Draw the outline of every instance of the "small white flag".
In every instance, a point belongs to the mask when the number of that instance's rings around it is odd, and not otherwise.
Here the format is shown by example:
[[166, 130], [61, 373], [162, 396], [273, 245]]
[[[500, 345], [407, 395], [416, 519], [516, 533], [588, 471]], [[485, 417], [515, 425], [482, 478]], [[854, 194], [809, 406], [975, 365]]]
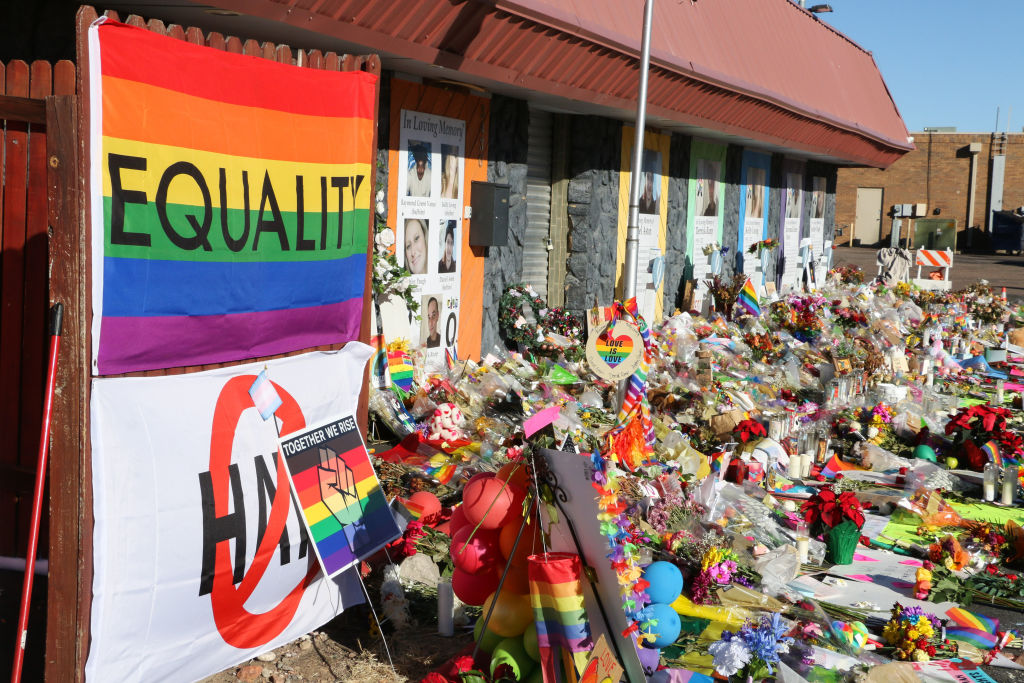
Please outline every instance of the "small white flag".
[[264, 420], [269, 419], [282, 404], [282, 400], [267, 375], [266, 370], [260, 372], [257, 378], [248, 390], [255, 406]]

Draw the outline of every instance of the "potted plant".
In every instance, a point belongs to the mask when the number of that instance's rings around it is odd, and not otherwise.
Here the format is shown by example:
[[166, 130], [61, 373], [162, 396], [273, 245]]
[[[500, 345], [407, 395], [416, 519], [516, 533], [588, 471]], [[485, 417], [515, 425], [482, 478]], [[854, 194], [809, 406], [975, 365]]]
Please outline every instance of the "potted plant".
[[852, 492], [848, 491], [837, 494], [830, 486], [826, 486], [802, 505], [801, 509], [813, 536], [822, 535], [826, 543], [826, 558], [834, 564], [852, 564], [853, 555], [860, 537], [860, 530], [864, 523], [863, 506]]

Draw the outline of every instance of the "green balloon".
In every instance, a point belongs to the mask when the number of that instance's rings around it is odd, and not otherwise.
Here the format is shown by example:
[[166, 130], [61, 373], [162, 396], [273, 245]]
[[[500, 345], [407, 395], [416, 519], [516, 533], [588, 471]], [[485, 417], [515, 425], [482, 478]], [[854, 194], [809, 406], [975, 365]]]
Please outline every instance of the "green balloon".
[[927, 445], [922, 444], [917, 446], [914, 451], [913, 454], [916, 459], [921, 459], [929, 461], [933, 463], [937, 461], [936, 455], [934, 449]]
[[488, 629], [481, 638], [481, 633], [484, 621], [484, 618], [479, 618], [475, 624], [473, 636], [475, 641], [479, 643], [480, 650], [488, 653], [492, 653], [496, 647], [503, 639], [501, 636]]
[[532, 622], [527, 628], [523, 635], [523, 645], [527, 655], [535, 661], [540, 663], [540, 657], [539, 646], [537, 636], [536, 622]]
[[524, 681], [538, 664], [530, 658], [524, 650], [521, 637], [505, 638], [495, 648], [492, 654], [490, 672], [493, 677], [498, 667], [506, 664], [511, 666], [513, 674], [517, 681]]

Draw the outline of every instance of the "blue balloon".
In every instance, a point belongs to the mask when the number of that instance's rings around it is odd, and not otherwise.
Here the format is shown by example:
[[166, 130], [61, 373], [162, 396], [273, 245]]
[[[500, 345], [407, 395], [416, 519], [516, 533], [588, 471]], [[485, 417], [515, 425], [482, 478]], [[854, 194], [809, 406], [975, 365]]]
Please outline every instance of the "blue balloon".
[[657, 561], [649, 565], [643, 572], [643, 577], [650, 585], [646, 591], [652, 603], [672, 604], [680, 595], [683, 588], [683, 577], [678, 567], [668, 561]]
[[[668, 604], [658, 603], [649, 604], [641, 613], [640, 624], [640, 632], [646, 634], [653, 634], [657, 637], [652, 641], [645, 639], [644, 644], [646, 648], [662, 648], [672, 644], [678, 639], [681, 629], [680, 617]], [[656, 625], [647, 620], [656, 620]]]

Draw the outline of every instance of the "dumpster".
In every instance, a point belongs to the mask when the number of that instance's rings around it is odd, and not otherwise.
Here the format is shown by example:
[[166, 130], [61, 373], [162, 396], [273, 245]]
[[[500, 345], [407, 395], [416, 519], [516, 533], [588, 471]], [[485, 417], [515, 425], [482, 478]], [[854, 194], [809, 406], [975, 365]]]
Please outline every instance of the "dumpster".
[[1005, 251], [1019, 254], [1024, 248], [1024, 217], [1011, 211], [994, 211], [993, 216], [991, 240], [991, 248], [995, 251]]

